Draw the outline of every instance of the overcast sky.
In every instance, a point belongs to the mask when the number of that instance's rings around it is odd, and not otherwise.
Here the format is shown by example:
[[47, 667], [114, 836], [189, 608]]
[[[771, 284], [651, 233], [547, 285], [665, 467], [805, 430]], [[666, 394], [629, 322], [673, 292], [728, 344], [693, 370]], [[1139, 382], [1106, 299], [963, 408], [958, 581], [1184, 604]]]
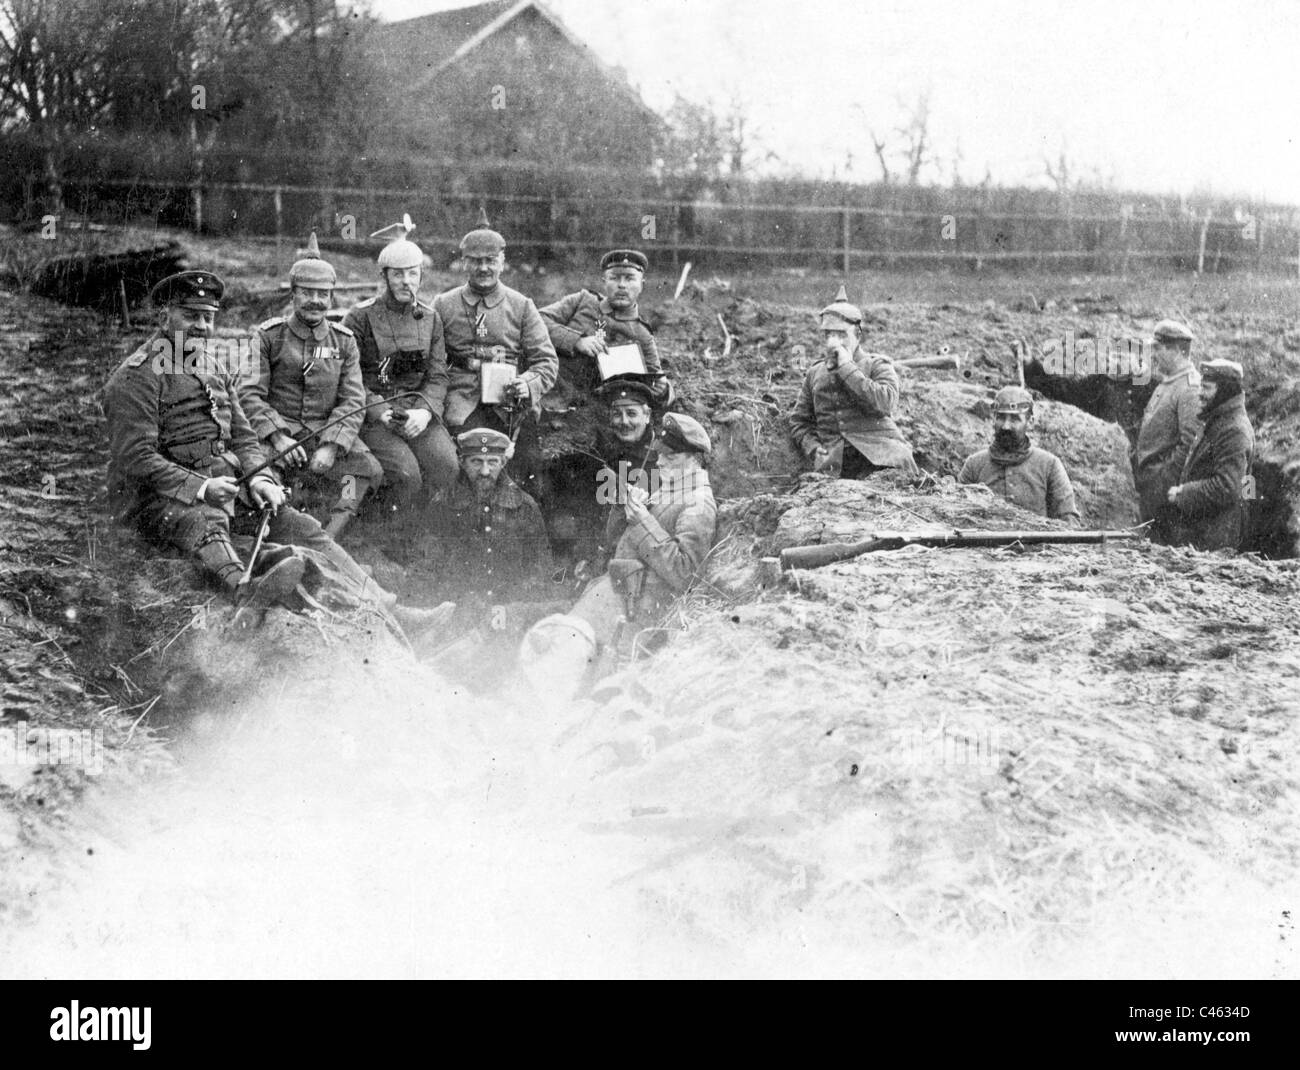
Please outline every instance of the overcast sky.
[[[783, 167], [816, 176], [842, 175], [852, 152], [852, 177], [870, 181], [880, 176], [867, 131], [887, 132], [901, 121], [903, 106], [930, 91], [932, 136], [946, 184], [959, 145], [963, 180], [978, 183], [987, 169], [1002, 184], [1047, 184], [1043, 160], [1065, 149], [1077, 172], [1115, 180], [1121, 187], [1156, 192], [1213, 191], [1300, 204], [1300, 4], [1292, 0], [1179, 0], [1061, 3], [1056, 0], [889, 0], [872, 4], [835, 0], [551, 0], [548, 5], [608, 63], [622, 65], [651, 107], [664, 111], [677, 93], [724, 108], [739, 96], [765, 149], [777, 154]], [[389, 21], [466, 4], [459, 0], [372, 0], [375, 13]]]

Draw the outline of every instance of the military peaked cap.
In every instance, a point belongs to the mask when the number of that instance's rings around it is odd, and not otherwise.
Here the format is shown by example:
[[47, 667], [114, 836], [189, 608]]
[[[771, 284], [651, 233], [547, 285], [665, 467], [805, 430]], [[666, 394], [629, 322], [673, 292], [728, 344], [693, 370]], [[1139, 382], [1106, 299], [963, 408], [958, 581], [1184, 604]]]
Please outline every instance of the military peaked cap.
[[633, 267], [644, 273], [648, 270], [648, 258], [642, 253], [636, 250], [626, 249], [618, 249], [606, 253], [602, 258], [600, 266], [602, 271], [612, 267]]
[[664, 446], [675, 452], [693, 452], [707, 454], [711, 453], [711, 444], [708, 434], [700, 423], [691, 417], [680, 413], [669, 413], [663, 417], [661, 439]]
[[157, 305], [177, 305], [188, 308], [215, 311], [219, 309], [225, 286], [221, 278], [212, 272], [200, 270], [190, 270], [174, 274], [163, 279], [152, 288], [149, 297]]

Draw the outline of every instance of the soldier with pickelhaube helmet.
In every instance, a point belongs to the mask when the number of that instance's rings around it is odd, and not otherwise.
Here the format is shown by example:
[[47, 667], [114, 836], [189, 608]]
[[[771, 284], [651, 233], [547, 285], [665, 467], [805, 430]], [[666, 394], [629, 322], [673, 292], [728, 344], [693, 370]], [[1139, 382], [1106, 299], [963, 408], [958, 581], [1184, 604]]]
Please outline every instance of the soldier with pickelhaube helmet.
[[384, 477], [380, 464], [360, 438], [365, 398], [358, 348], [352, 330], [326, 318], [337, 279], [334, 268], [322, 258], [314, 231], [303, 256], [293, 264], [289, 275], [293, 312], [289, 317], [273, 317], [258, 325], [252, 339], [257, 374], [241, 387], [241, 399], [251, 425], [269, 454], [281, 454], [281, 469], [293, 470], [305, 467], [310, 473], [341, 485], [325, 531], [336, 539], [355, 516], [366, 495]]
[[[484, 426], [504, 433], [515, 440], [515, 453], [508, 469], [524, 491], [538, 495], [541, 458], [538, 424], [542, 397], [554, 386], [558, 370], [557, 357], [544, 322], [532, 300], [499, 281], [505, 266], [505, 239], [489, 225], [485, 211], [480, 211], [478, 226], [463, 237], [459, 249], [467, 278], [466, 283], [438, 295], [432, 304], [443, 325], [450, 379], [445, 420], [453, 434]], [[501, 400], [484, 400], [485, 381], [489, 398], [498, 380], [502, 389]], [[498, 378], [490, 364], [506, 368]]]
[[371, 236], [390, 239], [377, 258], [384, 291], [375, 297], [360, 302], [349, 311], [344, 322], [357, 339], [367, 404], [392, 398], [392, 406], [377, 405], [367, 411], [360, 438], [380, 462], [394, 508], [411, 508], [451, 488], [458, 471], [456, 451], [444, 420], [448, 381], [442, 322], [432, 306], [418, 297], [424, 253], [409, 237], [414, 226], [406, 215], [403, 222], [383, 229]]
[[846, 288], [842, 285], [834, 301], [819, 312], [819, 327], [823, 340], [822, 354], [809, 368], [790, 422], [794, 442], [816, 470], [840, 478], [861, 478], [881, 469], [898, 469], [913, 475], [918, 471], [910, 448], [891, 416], [898, 401], [900, 385], [897, 372], [887, 355], [869, 352], [861, 345], [862, 311], [848, 300]]
[[639, 371], [650, 388], [652, 404], [658, 409], [666, 409], [673, 401], [673, 388], [663, 369], [656, 343], [649, 324], [639, 314], [638, 301], [649, 264], [647, 257], [639, 250], [615, 249], [605, 254], [601, 259], [602, 294], [583, 289], [539, 309], [561, 362], [589, 362], [594, 366], [599, 356], [611, 346], [636, 345], [643, 365]]
[[964, 484], [984, 484], [1005, 500], [1032, 512], [1078, 526], [1080, 518], [1071, 482], [1063, 464], [1053, 453], [1031, 444], [1028, 433], [1033, 417], [1033, 396], [1020, 386], [1007, 386], [997, 391], [992, 404], [993, 442], [989, 448], [978, 451], [966, 459], [958, 476], [958, 482]]

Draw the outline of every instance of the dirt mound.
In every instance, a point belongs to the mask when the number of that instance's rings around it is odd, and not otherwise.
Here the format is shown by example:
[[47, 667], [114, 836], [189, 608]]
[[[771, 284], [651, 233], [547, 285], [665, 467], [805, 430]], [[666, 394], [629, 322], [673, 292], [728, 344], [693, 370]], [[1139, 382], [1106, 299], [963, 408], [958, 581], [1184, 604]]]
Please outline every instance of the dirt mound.
[[[1115, 543], [1104, 547], [883, 552], [794, 577], [794, 590], [773, 590], [747, 605], [700, 599], [684, 635], [653, 663], [630, 668], [568, 749], [591, 780], [577, 800], [614, 848], [640, 844], [644, 896], [665, 920], [707, 942], [789, 954], [802, 945], [835, 948], [860, 971], [880, 964], [859, 957], [880, 936], [931, 964], [940, 960], [976, 973], [1026, 968], [1082, 974], [1173, 960], [1187, 970], [1269, 970], [1284, 895], [1297, 862], [1294, 748], [1300, 663], [1300, 575], [1284, 566]], [[955, 521], [963, 491], [936, 496], [819, 480], [802, 488], [772, 534], [774, 542], [898, 525], [904, 510]], [[737, 530], [771, 528], [771, 503], [737, 522]]]

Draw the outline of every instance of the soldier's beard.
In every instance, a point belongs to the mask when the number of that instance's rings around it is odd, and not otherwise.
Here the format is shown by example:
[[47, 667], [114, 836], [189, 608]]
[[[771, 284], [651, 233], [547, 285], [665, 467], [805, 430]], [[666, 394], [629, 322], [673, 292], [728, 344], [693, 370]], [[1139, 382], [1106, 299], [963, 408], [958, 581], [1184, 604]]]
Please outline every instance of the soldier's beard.
[[477, 476], [473, 478], [473, 487], [477, 500], [481, 502], [487, 501], [491, 496], [496, 484], [497, 478], [494, 476]]
[[993, 445], [1000, 451], [1008, 453], [1018, 452], [1027, 448], [1029, 444], [1027, 433], [1004, 430], [995, 430], [993, 438]]

